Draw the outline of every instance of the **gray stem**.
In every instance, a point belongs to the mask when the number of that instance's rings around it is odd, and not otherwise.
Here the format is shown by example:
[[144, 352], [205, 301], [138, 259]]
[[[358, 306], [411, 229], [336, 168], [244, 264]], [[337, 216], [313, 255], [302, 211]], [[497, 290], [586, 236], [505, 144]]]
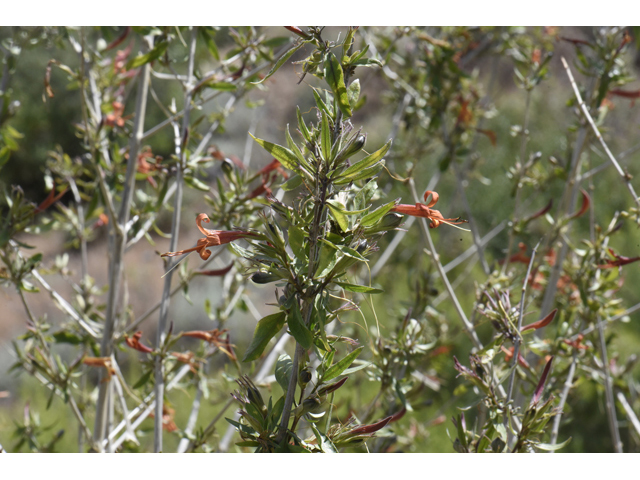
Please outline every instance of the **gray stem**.
[[[180, 160], [177, 173], [176, 184], [176, 195], [174, 201], [174, 209], [172, 223], [172, 235], [169, 248], [171, 252], [177, 250], [182, 203], [183, 175], [186, 164], [185, 150], [190, 118], [191, 104], [193, 92], [192, 88], [197, 32], [197, 27], [191, 27], [191, 36], [188, 65], [188, 77], [184, 105], [184, 113], [182, 127], [179, 138], [177, 139], [176, 152]], [[164, 372], [163, 355], [157, 355], [155, 366], [155, 391], [156, 397], [154, 427], [154, 452], [161, 452], [163, 447], [163, 421]], [[167, 264], [168, 273], [165, 278], [157, 332], [156, 349], [161, 349], [166, 337], [168, 311], [171, 293], [172, 267], [174, 262], [170, 260]]]
[[[123, 262], [126, 243], [126, 227], [129, 217], [135, 183], [135, 176], [137, 165], [137, 159], [144, 129], [150, 66], [146, 63], [139, 74], [134, 126], [134, 133], [130, 139], [129, 153], [123, 198], [117, 222], [113, 222], [109, 238], [110, 265], [109, 274], [109, 286], [106, 315], [101, 346], [101, 356], [110, 358], [113, 348], [112, 343], [123, 271]], [[103, 381], [105, 374], [101, 372], [94, 433], [95, 442], [101, 444], [107, 434], [106, 430], [108, 397], [110, 391], [108, 382]]]

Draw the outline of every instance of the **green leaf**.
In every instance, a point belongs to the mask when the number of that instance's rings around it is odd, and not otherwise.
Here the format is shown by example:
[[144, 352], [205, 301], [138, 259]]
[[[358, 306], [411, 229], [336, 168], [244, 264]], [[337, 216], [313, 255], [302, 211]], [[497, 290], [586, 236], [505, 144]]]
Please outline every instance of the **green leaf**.
[[305, 122], [303, 118], [300, 110], [298, 106], [296, 108], [296, 112], [299, 130], [307, 142], [311, 142], [311, 136]]
[[261, 146], [279, 161], [285, 167], [291, 170], [297, 171], [298, 167], [298, 161], [295, 154], [289, 149], [279, 145], [271, 143], [255, 137], [250, 133], [248, 134]]
[[0, 170], [6, 164], [10, 157], [10, 151], [8, 147], [4, 147], [0, 149]]
[[328, 118], [326, 112], [322, 111], [321, 114], [322, 119], [321, 122], [321, 145], [322, 155], [325, 161], [328, 165], [331, 161], [331, 131], [329, 125]]
[[353, 284], [342, 282], [333, 282], [348, 291], [360, 293], [376, 294], [380, 293], [384, 293], [384, 290], [374, 288], [361, 285]]
[[237, 89], [237, 85], [234, 84], [229, 82], [208, 82], [204, 84], [203, 83], [203, 87], [210, 88], [223, 91], [234, 91]]
[[316, 89], [312, 87], [312, 92], [314, 96], [317, 106], [319, 110], [324, 112], [329, 116], [333, 117], [332, 111], [331, 110], [327, 104], [323, 101], [320, 95]]
[[547, 451], [555, 451], [560, 449], [567, 445], [572, 439], [570, 436], [567, 440], [559, 444], [554, 444], [556, 445], [543, 443], [533, 444], [534, 447], [540, 450]]
[[349, 51], [351, 48], [353, 44], [354, 38], [357, 28], [358, 27], [349, 27], [347, 34], [343, 43], [343, 57], [345, 57], [349, 55]]
[[246, 440], [248, 441], [242, 441], [235, 443], [236, 446], [243, 447], [259, 447], [260, 445], [260, 443], [256, 441], [252, 441]]
[[286, 315], [284, 312], [280, 312], [266, 316], [259, 321], [255, 329], [251, 343], [246, 352], [243, 358], [243, 362], [251, 361], [256, 359], [260, 356], [271, 339], [281, 330], [285, 323]]
[[360, 221], [361, 226], [366, 227], [374, 225], [380, 221], [396, 204], [396, 201], [393, 201], [381, 206], [372, 212], [362, 217], [361, 222]]
[[153, 370], [149, 370], [149, 371], [142, 375], [140, 379], [134, 384], [132, 388], [136, 389], [140, 388], [146, 384], [150, 379], [152, 374], [153, 374]]
[[231, 242], [230, 244], [229, 242], [229, 247], [239, 256], [244, 258], [251, 259], [250, 260], [254, 258], [254, 255], [248, 250], [242, 247], [241, 247], [233, 242]]
[[294, 299], [292, 307], [287, 316], [287, 321], [291, 334], [300, 345], [306, 350], [312, 347], [313, 341], [313, 335], [304, 323], [297, 300]]
[[365, 362], [360, 365], [353, 367], [347, 369], [342, 372], [343, 375], [348, 375], [355, 372], [366, 368], [372, 365], [374, 363], [372, 362]]
[[341, 176], [337, 178], [333, 183], [337, 185], [341, 185], [360, 180], [373, 177], [383, 168], [385, 164], [384, 159], [373, 166], [365, 169], [358, 173], [357, 173], [350, 177], [345, 177]]
[[185, 183], [186, 183], [193, 188], [204, 192], [208, 192], [210, 191], [210, 187], [206, 184], [200, 180], [196, 178], [191, 176], [185, 175], [184, 178]]
[[331, 214], [338, 224], [343, 232], [347, 232], [349, 228], [349, 224], [348, 220], [341, 210], [337, 208], [331, 203], [327, 202], [327, 205], [331, 213]]
[[302, 42], [293, 46], [288, 50], [280, 57], [272, 68], [267, 74], [264, 78], [257, 82], [251, 82], [254, 84], [259, 84], [265, 81], [277, 71], [285, 62], [307, 42]]
[[286, 134], [286, 138], [288, 146], [297, 158], [301, 165], [308, 165], [308, 163], [301, 151], [297, 145], [293, 140], [290, 133], [289, 129], [289, 125], [287, 123]]
[[370, 203], [377, 190], [378, 186], [375, 179], [368, 182], [356, 195], [354, 199], [354, 205], [356, 209], [365, 209]]
[[388, 142], [375, 152], [367, 156], [358, 162], [348, 168], [341, 173], [337, 178], [348, 178], [356, 176], [360, 172], [367, 168], [371, 167], [383, 159], [384, 155], [388, 152], [392, 144], [392, 140], [389, 140]]
[[303, 231], [296, 227], [293, 226], [288, 229], [288, 233], [289, 243], [294, 254], [298, 259], [303, 260], [305, 259], [306, 255], [304, 244], [305, 235]]
[[278, 358], [275, 369], [275, 378], [278, 383], [282, 388], [284, 392], [287, 392], [290, 381], [293, 366], [293, 362], [288, 354], [282, 354]]
[[215, 59], [219, 61], [220, 57], [218, 49], [216, 44], [212, 37], [211, 37], [203, 27], [199, 31], [204, 40], [208, 50]]
[[324, 76], [332, 90], [339, 107], [343, 114], [347, 117], [351, 117], [352, 113], [348, 98], [343, 71], [339, 61], [333, 53], [329, 53], [325, 61], [324, 68]]
[[76, 334], [62, 330], [53, 334], [53, 338], [55, 339], [56, 343], [66, 343], [74, 345], [82, 344], [82, 338]]
[[161, 41], [150, 51], [146, 54], [140, 55], [134, 58], [127, 63], [126, 69], [129, 70], [136, 68], [155, 60], [161, 57], [166, 52], [169, 45], [168, 41]]
[[285, 191], [291, 191], [297, 188], [302, 184], [302, 180], [303, 180], [301, 176], [296, 174], [297, 175], [293, 175], [290, 179], [283, 183], [283, 184], [279, 187]]
[[362, 58], [350, 64], [353, 66], [360, 66], [369, 67], [374, 66], [383, 67], [382, 62], [374, 58]]
[[361, 89], [359, 79], [355, 79], [349, 86], [347, 90], [348, 100], [353, 111], [358, 103], [360, 95]]
[[324, 242], [320, 251], [320, 259], [317, 268], [317, 272], [320, 272], [315, 276], [318, 278], [322, 278], [329, 274], [332, 270], [336, 264], [338, 260], [337, 251], [335, 247], [331, 246]]
[[327, 382], [341, 375], [353, 362], [357, 358], [364, 348], [364, 346], [360, 346], [328, 369], [322, 377], [322, 383]]

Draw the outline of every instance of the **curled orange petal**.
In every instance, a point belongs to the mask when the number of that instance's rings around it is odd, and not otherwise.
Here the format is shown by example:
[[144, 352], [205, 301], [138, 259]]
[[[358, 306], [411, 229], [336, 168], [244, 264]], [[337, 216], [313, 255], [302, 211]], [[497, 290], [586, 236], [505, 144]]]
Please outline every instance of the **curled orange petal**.
[[432, 207], [437, 203], [439, 199], [439, 195], [437, 192], [433, 191], [426, 191], [424, 194], [424, 201], [426, 202], [429, 195], [433, 196], [432, 197], [432, 199], [427, 205], [428, 208]]

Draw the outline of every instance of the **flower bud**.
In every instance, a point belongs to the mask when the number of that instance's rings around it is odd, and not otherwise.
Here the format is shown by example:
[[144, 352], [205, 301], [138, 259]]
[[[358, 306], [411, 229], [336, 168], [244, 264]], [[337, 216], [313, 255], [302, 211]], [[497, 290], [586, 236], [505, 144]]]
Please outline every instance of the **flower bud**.
[[393, 230], [400, 226], [403, 220], [403, 216], [396, 213], [389, 213], [383, 217], [378, 224], [365, 228], [365, 233], [370, 234], [377, 233], [385, 231]]
[[351, 138], [338, 154], [335, 161], [337, 165], [338, 164], [354, 155], [364, 148], [366, 140], [366, 135], [359, 135]]
[[298, 378], [298, 384], [303, 391], [307, 384], [311, 381], [312, 377], [312, 375], [308, 368], [304, 368], [304, 369], [300, 371]]
[[232, 161], [228, 158], [224, 158], [224, 159], [221, 166], [223, 172], [226, 176], [230, 176], [234, 169], [234, 166]]
[[255, 272], [251, 277], [251, 281], [257, 284], [265, 284], [280, 280], [281, 280], [281, 277], [275, 274], [267, 272]]

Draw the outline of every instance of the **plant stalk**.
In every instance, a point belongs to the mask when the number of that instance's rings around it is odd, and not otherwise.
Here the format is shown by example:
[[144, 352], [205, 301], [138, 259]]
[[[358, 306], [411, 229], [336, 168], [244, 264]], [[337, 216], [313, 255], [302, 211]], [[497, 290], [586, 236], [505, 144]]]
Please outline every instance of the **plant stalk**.
[[[135, 175], [137, 167], [137, 159], [144, 129], [144, 120], [146, 112], [147, 95], [150, 72], [150, 64], [145, 64], [141, 69], [138, 80], [138, 88], [135, 114], [134, 133], [130, 139], [129, 153], [123, 198], [117, 222], [109, 222], [112, 226], [109, 238], [110, 267], [109, 272], [109, 289], [107, 303], [107, 310], [102, 338], [101, 351], [101, 356], [110, 358], [113, 348], [112, 343], [118, 307], [119, 296], [122, 279], [124, 254], [126, 243], [126, 226], [128, 222], [135, 184]], [[100, 372], [99, 391], [94, 432], [94, 439], [96, 444], [101, 445], [103, 440], [107, 437], [106, 427], [109, 386], [104, 373]]]
[[[174, 209], [172, 223], [172, 235], [169, 250], [173, 251], [177, 250], [180, 225], [183, 191], [183, 176], [186, 165], [186, 150], [193, 90], [192, 90], [197, 31], [197, 27], [191, 27], [191, 36], [188, 65], [188, 75], [184, 105], [184, 113], [182, 127], [179, 136], [176, 140], [176, 150], [180, 161], [178, 167], [176, 181], [176, 195], [174, 201]], [[164, 374], [163, 355], [157, 355], [155, 361], [155, 391], [156, 397], [154, 427], [154, 450], [157, 454], [163, 450], [163, 420]], [[168, 273], [165, 277], [164, 286], [160, 310], [156, 342], [156, 350], [161, 349], [166, 337], [168, 311], [171, 293], [172, 267], [175, 261], [168, 261], [167, 266]]]

